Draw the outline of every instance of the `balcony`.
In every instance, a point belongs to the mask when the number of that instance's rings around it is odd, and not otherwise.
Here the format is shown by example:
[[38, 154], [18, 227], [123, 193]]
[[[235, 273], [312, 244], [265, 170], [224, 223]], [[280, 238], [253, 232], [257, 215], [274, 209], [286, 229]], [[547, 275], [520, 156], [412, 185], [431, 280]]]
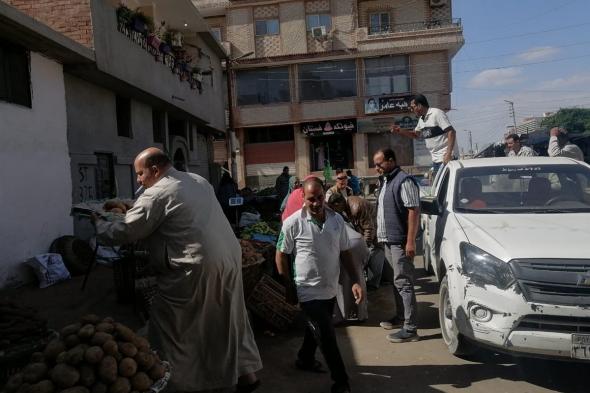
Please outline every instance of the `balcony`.
[[357, 37], [358, 47], [360, 51], [366, 51], [383, 50], [389, 48], [402, 51], [413, 51], [436, 50], [447, 49], [453, 54], [457, 52], [464, 43], [462, 24], [460, 18], [447, 19], [436, 19], [407, 23], [399, 23], [388, 25], [382, 25], [357, 28]]

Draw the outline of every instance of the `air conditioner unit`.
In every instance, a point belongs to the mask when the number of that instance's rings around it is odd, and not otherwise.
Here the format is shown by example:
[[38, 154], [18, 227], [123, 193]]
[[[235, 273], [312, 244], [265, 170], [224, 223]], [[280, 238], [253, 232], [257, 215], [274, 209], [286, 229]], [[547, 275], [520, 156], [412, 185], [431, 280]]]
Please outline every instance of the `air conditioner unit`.
[[313, 38], [319, 39], [323, 39], [327, 37], [327, 30], [325, 26], [321, 26], [317, 27], [313, 27], [312, 30], [312, 34]]
[[447, 4], [447, 0], [430, 0], [430, 7], [439, 7], [443, 6]]

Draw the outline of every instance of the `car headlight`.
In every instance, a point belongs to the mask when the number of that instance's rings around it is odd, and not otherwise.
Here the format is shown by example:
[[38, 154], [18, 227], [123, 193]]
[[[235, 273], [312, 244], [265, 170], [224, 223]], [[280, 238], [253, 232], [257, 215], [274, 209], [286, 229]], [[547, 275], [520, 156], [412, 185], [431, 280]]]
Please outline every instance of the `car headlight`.
[[504, 290], [510, 287], [515, 281], [514, 275], [508, 264], [496, 258], [490, 254], [468, 243], [464, 242], [460, 246], [461, 256], [463, 269], [463, 273], [471, 279], [475, 284], [492, 285]]

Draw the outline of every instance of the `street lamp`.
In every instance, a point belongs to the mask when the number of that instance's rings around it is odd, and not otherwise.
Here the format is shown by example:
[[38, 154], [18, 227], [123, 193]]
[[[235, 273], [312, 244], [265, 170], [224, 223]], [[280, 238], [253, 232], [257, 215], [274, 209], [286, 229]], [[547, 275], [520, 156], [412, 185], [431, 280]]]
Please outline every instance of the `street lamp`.
[[240, 150], [234, 144], [235, 133], [233, 121], [233, 108], [232, 81], [233, 81], [231, 69], [232, 64], [244, 58], [254, 54], [254, 52], [248, 52], [232, 59], [228, 57], [226, 59], [226, 70], [227, 84], [228, 106], [228, 126], [230, 134], [229, 137], [230, 146], [231, 168], [231, 175], [235, 182], [237, 176], [237, 172], [236, 153]]

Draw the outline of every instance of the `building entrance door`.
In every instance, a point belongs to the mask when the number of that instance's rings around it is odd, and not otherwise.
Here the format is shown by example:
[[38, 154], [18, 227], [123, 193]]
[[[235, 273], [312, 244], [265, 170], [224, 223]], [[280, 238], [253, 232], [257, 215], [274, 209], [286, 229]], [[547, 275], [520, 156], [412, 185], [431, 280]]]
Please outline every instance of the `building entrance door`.
[[311, 171], [322, 171], [328, 163], [333, 169], [340, 168], [351, 168], [354, 166], [352, 137], [351, 133], [346, 135], [337, 135], [314, 137], [310, 137], [310, 145]]

